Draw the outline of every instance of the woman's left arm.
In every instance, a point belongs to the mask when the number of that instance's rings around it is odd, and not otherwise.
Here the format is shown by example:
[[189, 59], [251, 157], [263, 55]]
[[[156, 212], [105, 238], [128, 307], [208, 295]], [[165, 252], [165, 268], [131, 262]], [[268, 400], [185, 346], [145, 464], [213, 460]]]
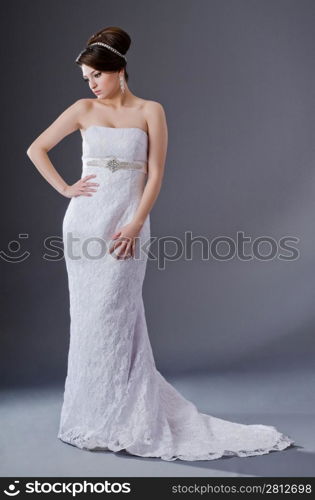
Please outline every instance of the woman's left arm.
[[166, 119], [164, 109], [160, 103], [153, 101], [147, 103], [148, 109], [147, 116], [147, 120], [149, 131], [149, 142], [148, 165], [148, 176], [145, 188], [139, 205], [133, 219], [133, 223], [137, 225], [141, 228], [147, 216], [150, 212], [157, 198], [160, 191], [164, 174], [165, 162], [167, 150], [168, 138], [168, 133]]
[[[139, 233], [159, 194], [162, 184], [164, 173], [168, 142], [168, 134], [166, 118], [163, 106], [159, 103], [155, 101], [149, 101], [146, 104], [146, 117], [148, 125], [149, 133], [148, 170], [148, 175], [145, 187], [139, 204], [131, 222], [116, 232], [111, 239], [119, 238], [125, 242], [121, 249], [126, 257], [129, 253], [134, 254], [134, 239]], [[118, 246], [115, 244], [110, 248], [110, 254]]]

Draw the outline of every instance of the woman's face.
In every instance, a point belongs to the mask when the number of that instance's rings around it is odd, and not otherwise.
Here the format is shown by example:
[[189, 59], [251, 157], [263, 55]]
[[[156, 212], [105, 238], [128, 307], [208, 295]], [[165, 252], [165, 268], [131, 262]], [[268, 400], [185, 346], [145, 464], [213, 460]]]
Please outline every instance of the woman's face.
[[104, 98], [109, 97], [117, 92], [119, 88], [119, 72], [108, 72], [100, 71], [86, 65], [82, 64], [81, 66], [83, 79], [86, 81], [90, 88], [95, 94], [99, 98]]

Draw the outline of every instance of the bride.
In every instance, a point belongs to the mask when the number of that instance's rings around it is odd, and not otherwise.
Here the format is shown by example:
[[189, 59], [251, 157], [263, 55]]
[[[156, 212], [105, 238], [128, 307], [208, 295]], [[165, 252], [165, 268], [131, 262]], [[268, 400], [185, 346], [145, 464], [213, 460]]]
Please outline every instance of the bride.
[[[41, 174], [60, 194], [70, 199], [63, 220], [64, 254], [69, 286], [70, 324], [68, 363], [58, 437], [62, 442], [88, 450], [124, 451], [130, 454], [145, 457], [158, 457], [164, 460], [214, 460], [226, 455], [245, 456], [265, 454], [273, 450], [283, 450], [295, 442], [272, 426], [257, 424], [247, 425], [222, 419], [199, 412], [196, 406], [181, 395], [156, 368], [147, 329], [142, 290], [148, 256], [148, 243], [150, 239], [150, 214], [161, 188], [167, 151], [168, 133], [164, 107], [158, 102], [137, 97], [129, 90], [126, 54], [131, 43], [130, 36], [119, 27], [108, 27], [91, 36], [76, 60], [85, 82], [95, 97], [78, 100], [62, 113], [29, 147], [27, 154]], [[66, 136], [79, 130], [82, 138], [82, 171], [79, 179], [72, 184], [67, 184], [52, 164], [47, 153]]]

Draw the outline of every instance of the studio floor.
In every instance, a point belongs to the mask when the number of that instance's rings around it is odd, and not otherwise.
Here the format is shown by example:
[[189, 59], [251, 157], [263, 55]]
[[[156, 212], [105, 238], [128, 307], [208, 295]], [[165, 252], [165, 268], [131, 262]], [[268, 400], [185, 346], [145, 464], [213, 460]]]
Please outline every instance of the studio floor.
[[255, 423], [273, 425], [295, 440], [295, 446], [282, 451], [276, 451], [263, 455], [243, 458], [235, 457], [225, 457], [215, 460], [190, 462], [179, 460], [168, 462], [155, 458], [145, 458], [132, 456], [123, 452], [98, 451], [94, 452], [78, 449], [59, 440], [57, 434], [64, 387], [30, 388], [3, 390], [0, 394], [1, 398], [0, 477], [49, 477], [134, 477], [138, 476], [161, 477], [171, 476], [180, 477], [194, 476], [217, 477], [255, 476], [262, 477], [313, 477], [315, 470], [315, 419], [314, 388], [315, 376], [313, 372], [300, 370], [284, 372], [263, 372], [231, 373], [187, 376], [178, 378], [166, 377], [184, 396], [194, 402], [200, 411], [225, 419], [246, 424]]

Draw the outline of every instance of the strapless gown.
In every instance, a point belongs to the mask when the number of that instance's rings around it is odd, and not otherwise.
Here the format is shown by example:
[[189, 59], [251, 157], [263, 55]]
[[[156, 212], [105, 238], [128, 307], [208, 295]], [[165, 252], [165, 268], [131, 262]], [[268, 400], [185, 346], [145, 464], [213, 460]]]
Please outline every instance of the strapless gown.
[[68, 362], [58, 436], [62, 441], [82, 449], [123, 451], [142, 457], [159, 457], [167, 462], [178, 459], [190, 461], [217, 459], [226, 454], [242, 457], [265, 454], [273, 450], [283, 450], [295, 442], [290, 437], [278, 431], [274, 426], [236, 423], [199, 412], [196, 406], [181, 395], [157, 370], [149, 341], [142, 292], [148, 254], [146, 243], [150, 241], [150, 216], [148, 215], [140, 231], [135, 250], [135, 257], [120, 261], [107, 251], [112, 237], [119, 227], [131, 221], [141, 199], [147, 176], [148, 135], [141, 128], [114, 128], [102, 126], [91, 126], [82, 132], [82, 175], [97, 174], [91, 181], [100, 183], [91, 197], [81, 196], [71, 198], [64, 216], [63, 225], [64, 254], [68, 278], [70, 305], [70, 335]]

